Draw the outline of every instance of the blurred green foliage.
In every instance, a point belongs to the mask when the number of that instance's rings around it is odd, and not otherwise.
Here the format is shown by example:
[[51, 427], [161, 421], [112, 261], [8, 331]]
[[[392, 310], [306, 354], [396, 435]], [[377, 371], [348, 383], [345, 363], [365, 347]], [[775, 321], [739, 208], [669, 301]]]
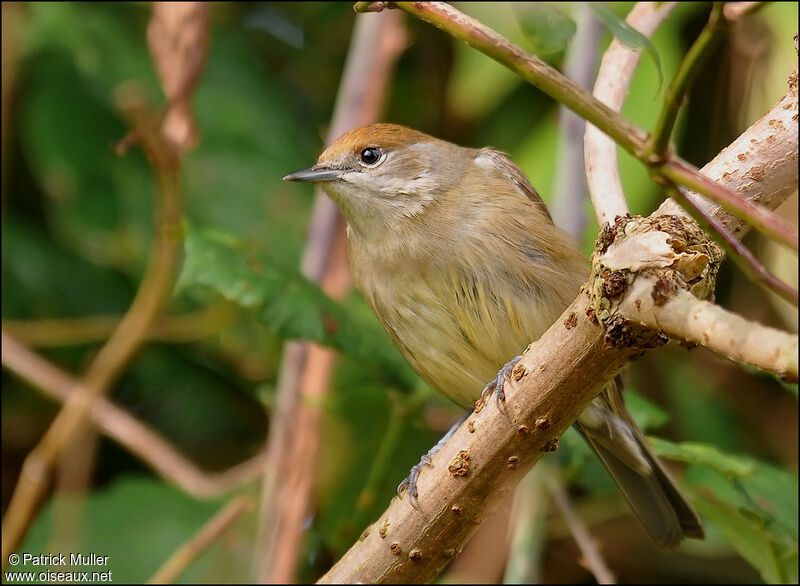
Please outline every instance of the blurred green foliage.
[[[335, 303], [298, 273], [312, 197], [311, 188], [280, 181], [287, 172], [307, 166], [317, 157], [329, 122], [355, 16], [347, 3], [221, 3], [213, 6], [210, 54], [193, 102], [201, 142], [184, 159], [182, 184], [187, 216], [183, 266], [170, 313], [193, 313], [224, 299], [235, 307], [235, 315], [209, 338], [148, 345], [113, 391], [114, 400], [160, 432], [204, 468], [223, 469], [259, 452], [265, 439], [284, 339], [310, 339], [331, 345], [342, 353], [331, 394], [325, 404], [319, 478], [299, 576], [312, 581], [340, 556], [386, 505], [399, 482], [459, 411], [431, 393], [407, 367], [357, 294]], [[3, 163], [2, 272], [3, 320], [122, 315], [134, 295], [150, 246], [154, 185], [148, 162], [137, 149], [120, 158], [110, 148], [128, 131], [113, 102], [119, 84], [136, 81], [157, 105], [163, 102], [144, 39], [150, 5], [134, 3], [31, 3], [20, 7], [19, 29], [2, 33], [18, 54], [17, 78], [4, 79]], [[656, 443], [663, 455], [689, 464], [684, 478], [709, 526], [709, 546], [691, 547], [652, 580], [678, 579], [696, 556], [730, 560], [744, 580], [797, 581], [797, 399], [771, 378], [730, 365], [702, 351], [671, 350], [649, 355], [629, 368], [630, 408], [645, 429], [676, 441]], [[465, 145], [499, 147], [519, 163], [547, 202], [554, 191], [558, 135], [556, 103], [483, 55], [421, 23], [407, 19], [408, 47], [397, 66], [383, 117]], [[79, 532], [79, 550], [110, 554], [116, 582], [142, 582], [219, 508], [221, 501], [200, 503], [170, 487], [116, 447], [103, 443]], [[769, 5], [747, 25], [769, 33], [773, 48], [743, 75], [731, 77], [732, 41], [717, 50], [679, 120], [677, 147], [702, 164], [752, 120], [739, 113], [765, 110], [783, 91], [797, 5]], [[658, 59], [643, 59], [622, 113], [644, 129], [654, 126], [666, 85], [709, 12], [707, 3], [681, 3], [651, 41]], [[526, 48], [548, 51], [542, 58], [559, 67], [574, 31], [570, 5], [540, 7], [471, 2], [462, 8]], [[3, 507], [7, 505], [20, 463], [54, 414], [29, 388], [3, 372]], [[247, 581], [255, 521], [241, 521], [181, 578], [184, 582]], [[567, 433], [555, 458], [571, 481], [578, 505], [618, 493], [575, 433]], [[723, 276], [717, 297], [748, 317], [786, 328], [763, 295], [734, 273]], [[638, 162], [621, 153], [622, 181], [634, 213], [649, 213], [664, 197]], [[46, 507], [20, 550], [45, 551], [58, 541], [59, 529], [52, 519], [57, 500]], [[93, 344], [40, 350], [45, 356], [78, 373], [102, 340]], [[588, 253], [598, 230], [587, 203], [589, 222], [581, 244]], [[793, 414], [793, 425], [771, 425], [778, 412]], [[560, 569], [546, 564], [541, 579], [557, 581]], [[610, 5], [616, 16], [627, 14], [631, 3]], [[710, 106], [722, 111], [713, 118], [697, 114]]]

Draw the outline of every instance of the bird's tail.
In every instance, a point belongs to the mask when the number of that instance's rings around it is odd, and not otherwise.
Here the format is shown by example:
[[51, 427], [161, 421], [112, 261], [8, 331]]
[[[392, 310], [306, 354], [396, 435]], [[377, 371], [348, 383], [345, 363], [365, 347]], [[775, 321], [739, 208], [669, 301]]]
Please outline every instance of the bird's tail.
[[631, 418], [624, 406], [621, 391], [621, 382], [618, 376], [614, 383], [610, 384], [581, 415], [575, 425], [590, 445], [623, 493], [649, 536], [656, 544], [664, 548], [675, 548], [684, 537], [703, 539], [704, 532], [698, 515], [682, 494], [652, 451], [643, 435]]

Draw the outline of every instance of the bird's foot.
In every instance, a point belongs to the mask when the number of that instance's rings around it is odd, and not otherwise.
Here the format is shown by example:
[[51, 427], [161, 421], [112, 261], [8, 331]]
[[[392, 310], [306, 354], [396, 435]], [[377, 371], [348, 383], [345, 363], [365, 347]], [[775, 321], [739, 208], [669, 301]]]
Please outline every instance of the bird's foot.
[[481, 399], [485, 404], [488, 400], [489, 395], [494, 393], [497, 407], [501, 412], [506, 413], [505, 406], [505, 395], [504, 388], [505, 382], [511, 379], [511, 373], [522, 357], [521, 355], [516, 357], [507, 363], [499, 370], [495, 379], [485, 386], [481, 394]]

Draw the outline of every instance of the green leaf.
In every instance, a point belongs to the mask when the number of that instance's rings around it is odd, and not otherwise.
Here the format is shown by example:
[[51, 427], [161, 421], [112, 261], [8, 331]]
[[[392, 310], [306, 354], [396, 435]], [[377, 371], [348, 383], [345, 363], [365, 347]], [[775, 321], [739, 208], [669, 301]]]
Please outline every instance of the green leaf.
[[[61, 494], [47, 504], [18, 551], [36, 554], [51, 552], [65, 554], [68, 560], [71, 552], [92, 553], [108, 557], [105, 563], [71, 568], [60, 566], [26, 568], [32, 570], [71, 571], [111, 571], [111, 581], [123, 583], [144, 583], [174, 551], [197, 532], [220, 507], [220, 502], [199, 502], [158, 480], [131, 476], [116, 481], [104, 489], [98, 490], [87, 496], [85, 503]], [[236, 558], [242, 565], [233, 575], [228, 567], [228, 581], [248, 580], [248, 544], [246, 536], [238, 535], [239, 540], [218, 540], [210, 552], [206, 552], [193, 562], [182, 577], [190, 583], [214, 581], [215, 567], [209, 567], [210, 557], [219, 557], [220, 549], [230, 558]], [[85, 519], [81, 536], [67, 544], [57, 540], [60, 515], [77, 506]]]
[[676, 444], [657, 438], [649, 438], [657, 454], [670, 458], [690, 463], [685, 479], [692, 489], [694, 502], [699, 512], [719, 527], [738, 553], [759, 571], [766, 582], [797, 582], [798, 542], [798, 481], [795, 475], [754, 459], [727, 454], [710, 445], [691, 443]]
[[648, 53], [654, 61], [659, 78], [659, 90], [663, 82], [663, 74], [659, 55], [651, 41], [645, 36], [635, 29], [630, 26], [627, 22], [603, 4], [599, 3], [590, 3], [591, 7], [600, 21], [619, 42], [632, 49], [641, 49]]
[[743, 558], [760, 572], [766, 583], [797, 583], [796, 565], [798, 560], [796, 550], [792, 551], [792, 545], [779, 543], [764, 538], [764, 524], [735, 509], [706, 499], [701, 498], [694, 501], [700, 513], [719, 526], [725, 536]]
[[659, 406], [637, 393], [629, 389], [626, 389], [624, 396], [626, 406], [634, 420], [642, 430], [646, 430], [658, 428], [669, 422], [670, 418], [669, 414]]
[[178, 291], [197, 285], [209, 287], [228, 299], [244, 307], [255, 308], [265, 324], [283, 338], [313, 341], [336, 348], [358, 359], [374, 362], [390, 367], [395, 372], [408, 371], [408, 366], [380, 329], [377, 322], [362, 320], [355, 312], [331, 299], [315, 284], [309, 281], [294, 268], [283, 266], [267, 255], [249, 250], [231, 235], [211, 230], [197, 230], [189, 227], [185, 243], [185, 260], [177, 286]]
[[798, 558], [797, 535], [797, 502], [798, 486], [796, 477], [765, 463], [753, 462], [754, 470], [748, 477], [731, 479], [720, 475], [717, 471], [701, 466], [691, 466], [685, 478], [695, 489], [694, 503], [701, 514], [717, 525], [739, 554], [760, 572], [766, 583], [796, 583], [798, 578], [797, 570]]
[[533, 48], [534, 52], [538, 54], [548, 54], [557, 53], [564, 50], [576, 32], [577, 27], [574, 21], [557, 7], [547, 3], [524, 3], [526, 4], [515, 5], [518, 23], [522, 31]]
[[754, 462], [746, 458], [727, 454], [711, 445], [691, 442], [673, 443], [657, 437], [648, 437], [649, 441], [657, 454], [666, 458], [693, 464], [701, 464], [709, 467], [726, 476], [737, 476], [742, 477], [752, 474], [755, 466]]
[[342, 307], [330, 299], [315, 285], [290, 268], [279, 266], [274, 260], [247, 250], [229, 235], [215, 231], [199, 231], [188, 229], [185, 246], [186, 258], [178, 283], [179, 289], [198, 284], [211, 287], [228, 299], [246, 307], [259, 307], [266, 322], [286, 338], [311, 340], [344, 349], [353, 349], [355, 342], [351, 324]]

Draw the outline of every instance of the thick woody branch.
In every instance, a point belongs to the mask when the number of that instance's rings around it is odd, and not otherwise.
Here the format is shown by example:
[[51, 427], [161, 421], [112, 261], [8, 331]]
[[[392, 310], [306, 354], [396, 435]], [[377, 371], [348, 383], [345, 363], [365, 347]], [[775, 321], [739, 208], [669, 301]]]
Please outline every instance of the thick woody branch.
[[702, 345], [729, 358], [774, 372], [788, 380], [797, 380], [798, 336], [753, 323], [704, 300], [712, 295], [715, 275], [723, 256], [698, 226], [683, 216], [654, 215], [649, 218], [620, 218], [600, 235], [601, 246], [594, 259], [598, 277], [589, 288], [600, 298], [600, 293], [606, 293], [608, 303], [598, 306], [598, 318], [608, 326], [610, 334], [614, 325], [621, 324], [629, 330], [642, 328], [678, 339]]
[[757, 368], [775, 373], [790, 382], [798, 382], [798, 336], [749, 321], [712, 303], [698, 299], [688, 292], [681, 290], [657, 304], [651, 293], [659, 287], [657, 279], [637, 279], [634, 287], [629, 290], [619, 311], [634, 321], [656, 327], [671, 338], [680, 339], [703, 346], [732, 360], [743, 362]]
[[389, 507], [334, 567], [321, 579], [319, 583], [418, 583], [431, 581], [462, 548], [470, 536], [543, 454], [557, 448], [558, 438], [575, 419], [606, 381], [611, 379], [637, 349], [633, 347], [618, 347], [605, 341], [605, 331], [592, 318], [593, 313], [587, 293], [582, 293], [547, 332], [527, 350], [515, 369], [503, 413], [493, 403], [470, 416], [434, 458], [434, 466], [425, 470], [418, 482], [420, 510], [413, 509], [405, 499], [394, 498]]
[[664, 189], [674, 200], [679, 201], [692, 218], [700, 224], [707, 232], [713, 236], [731, 260], [735, 262], [749, 279], [767, 290], [772, 291], [797, 306], [798, 302], [798, 291], [782, 281], [769, 271], [736, 237], [726, 230], [718, 220], [697, 206], [690, 200], [673, 184], [667, 184]]

